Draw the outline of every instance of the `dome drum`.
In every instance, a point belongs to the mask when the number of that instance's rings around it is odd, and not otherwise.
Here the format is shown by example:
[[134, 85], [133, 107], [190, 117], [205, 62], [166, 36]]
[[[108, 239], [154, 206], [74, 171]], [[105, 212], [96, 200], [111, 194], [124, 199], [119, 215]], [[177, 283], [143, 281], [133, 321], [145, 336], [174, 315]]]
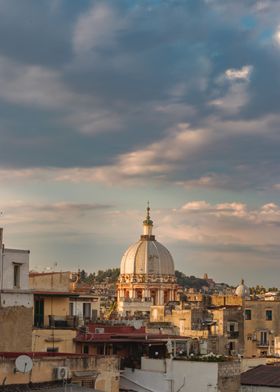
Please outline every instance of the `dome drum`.
[[170, 283], [176, 283], [176, 277], [173, 275], [146, 275], [148, 274], [142, 275], [136, 275], [131, 274], [127, 275], [120, 275], [119, 279], [119, 283]]
[[155, 236], [153, 235], [142, 234], [140, 238], [141, 240], [154, 241], [155, 241]]
[[148, 275], [144, 274], [146, 275], [120, 275], [119, 280], [118, 279], [119, 284], [124, 283], [176, 283], [176, 277], [172, 275]]

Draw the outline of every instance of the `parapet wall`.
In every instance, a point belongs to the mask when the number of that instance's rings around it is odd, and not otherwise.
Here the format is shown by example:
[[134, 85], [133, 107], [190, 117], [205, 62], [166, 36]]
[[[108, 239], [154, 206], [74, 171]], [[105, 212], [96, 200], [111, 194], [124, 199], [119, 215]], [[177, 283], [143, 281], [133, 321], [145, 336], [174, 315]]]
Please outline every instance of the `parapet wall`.
[[[119, 391], [119, 361], [117, 357], [113, 356], [76, 356], [72, 355], [66, 356], [42, 356], [46, 354], [36, 354], [37, 357], [33, 358], [33, 367], [30, 373], [21, 373], [15, 370], [15, 362], [16, 356], [10, 358], [4, 357], [0, 358], [0, 385], [11, 385], [35, 383], [39, 383], [52, 382], [57, 380], [56, 373], [56, 369], [60, 367], [66, 367], [69, 371], [69, 378], [76, 372], [96, 372], [96, 377], [95, 388], [102, 391], [111, 392], [115, 392]], [[28, 355], [32, 358], [32, 353]]]
[[226, 361], [228, 362], [223, 362], [219, 363], [218, 370], [218, 390], [221, 392], [238, 392], [240, 389], [240, 376], [241, 366], [240, 361]]

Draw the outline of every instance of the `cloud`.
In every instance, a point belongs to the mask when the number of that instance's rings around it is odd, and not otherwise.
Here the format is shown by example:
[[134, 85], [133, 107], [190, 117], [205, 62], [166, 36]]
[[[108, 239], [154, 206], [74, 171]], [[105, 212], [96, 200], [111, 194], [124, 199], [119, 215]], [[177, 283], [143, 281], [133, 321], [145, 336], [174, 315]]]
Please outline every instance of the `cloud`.
[[210, 205], [210, 204], [205, 201], [191, 201], [193, 202], [189, 202], [182, 206], [182, 208], [183, 210], [194, 211], [208, 210]]
[[[269, 116], [259, 121], [255, 120], [221, 120], [217, 117], [211, 117], [207, 119], [201, 128], [194, 128], [185, 123], [176, 124], [165, 132], [165, 136], [156, 141], [139, 148], [113, 156], [104, 157], [105, 164], [97, 163], [85, 166], [73, 165], [69, 167], [50, 166], [46, 167], [33, 167], [19, 169], [11, 167], [2, 168], [0, 174], [2, 181], [9, 181], [25, 179], [32, 180], [46, 180], [56, 183], [60, 182], [85, 183], [102, 183], [112, 186], [119, 184], [126, 186], [145, 185], [154, 183], [170, 184], [192, 189], [223, 189], [239, 191], [246, 189], [277, 189], [277, 179], [280, 180], [277, 168], [279, 141], [278, 128], [279, 118], [275, 116]], [[72, 160], [76, 157], [74, 150]], [[258, 159], [261, 153], [262, 160]]]
[[[132, 240], [144, 217], [134, 207], [150, 196], [171, 209], [155, 211], [155, 221], [165, 220], [159, 234], [174, 250], [179, 265], [196, 273], [196, 267], [209, 268], [226, 276], [224, 266], [235, 269], [236, 263], [242, 268], [253, 267], [267, 275], [267, 262], [272, 275], [279, 276], [278, 265], [280, 157], [279, 117], [280, 86], [278, 41], [280, 1], [245, 2], [241, 0], [222, 2], [218, 0], [137, 2], [119, 1], [74, 1], [54, 0], [46, 2], [0, 0], [0, 35], [6, 38], [0, 41], [0, 166], [1, 192], [15, 204], [5, 207], [7, 230], [20, 245], [23, 237], [38, 259], [52, 251], [55, 258], [56, 252], [75, 266], [86, 248], [85, 265], [92, 269], [92, 258], [116, 265], [116, 256], [126, 241]], [[104, 204], [104, 193], [109, 206], [116, 204], [117, 213], [110, 208], [93, 209], [95, 204]], [[16, 199], [28, 200], [18, 205]], [[38, 246], [45, 241], [45, 249]], [[190, 199], [183, 202], [186, 193]]]
[[225, 113], [230, 114], [235, 114], [240, 113], [240, 109], [244, 107], [247, 103], [249, 99], [246, 86], [241, 84], [232, 84], [225, 95], [217, 99], [210, 101], [209, 104], [221, 110]]
[[125, 23], [116, 12], [114, 8], [105, 3], [99, 3], [94, 5], [91, 9], [86, 11], [84, 14], [80, 15], [75, 27], [73, 38], [73, 44], [75, 53], [79, 55], [85, 53], [87, 53], [95, 49], [100, 49], [104, 50], [107, 46], [114, 46], [118, 31], [125, 27]]
[[98, 221], [100, 214], [104, 215], [107, 210], [110, 211], [113, 207], [112, 205], [99, 203], [84, 203], [68, 202], [64, 201], [51, 203], [35, 202], [31, 203], [27, 201], [19, 200], [15, 200], [8, 201], [2, 200], [1, 206], [3, 213], [0, 224], [5, 226], [9, 232], [17, 232], [24, 229], [24, 227], [35, 233], [41, 233], [42, 236], [44, 232], [52, 233], [51, 232], [61, 233], [70, 229], [75, 231], [77, 236], [81, 236], [83, 232], [88, 230], [88, 224], [94, 215]]
[[280, 45], [280, 27], [279, 25], [274, 35], [275, 42], [279, 45]]
[[250, 100], [250, 95], [248, 91], [249, 87], [250, 76], [253, 70], [253, 66], [249, 65], [243, 67], [240, 69], [227, 69], [223, 74], [218, 77], [216, 81], [217, 85], [216, 98], [209, 101], [209, 105], [213, 106], [227, 114], [235, 114], [240, 113], [240, 111]]
[[0, 84], [1, 82], [0, 98], [8, 102], [18, 104], [41, 107], [48, 109], [57, 109], [73, 103], [76, 95], [70, 92], [60, 79], [60, 75], [57, 71], [53, 71], [43, 67], [34, 65], [26, 66], [15, 63], [2, 56], [0, 59]]
[[[71, 90], [63, 81], [62, 72], [51, 70], [42, 66], [32, 65], [22, 65], [0, 56], [0, 83], [2, 87], [0, 91], [0, 99], [9, 103], [24, 106], [52, 111], [56, 113], [56, 122], [67, 125], [85, 134], [93, 134], [105, 132], [110, 132], [121, 129], [122, 124], [121, 116], [108, 109], [102, 109], [98, 103], [98, 99], [94, 97], [90, 97], [80, 94]], [[57, 112], [60, 112], [60, 120], [57, 119]]]
[[235, 202], [211, 204], [204, 200], [195, 200], [185, 204], [180, 208], [171, 211], [165, 216], [163, 228], [161, 231], [162, 238], [166, 241], [186, 241], [194, 245], [199, 244], [210, 249], [216, 244], [217, 248], [230, 245], [240, 251], [240, 246], [245, 245], [253, 253], [262, 247], [263, 251], [273, 246], [278, 247], [278, 239], [280, 232], [280, 206], [274, 203], [268, 203], [256, 209], [250, 207], [244, 203]]
[[225, 76], [230, 80], [249, 80], [249, 78], [252, 72], [253, 68], [251, 65], [248, 65], [244, 66], [240, 69], [227, 69], [225, 72]]
[[204, 173], [206, 174], [196, 179], [192, 179], [184, 181], [179, 181], [178, 180], [177, 185], [185, 187], [187, 189], [195, 188], [220, 189], [230, 189], [235, 187], [239, 185], [237, 184], [236, 184], [234, 179], [230, 176], [224, 175], [225, 174], [209, 173]]

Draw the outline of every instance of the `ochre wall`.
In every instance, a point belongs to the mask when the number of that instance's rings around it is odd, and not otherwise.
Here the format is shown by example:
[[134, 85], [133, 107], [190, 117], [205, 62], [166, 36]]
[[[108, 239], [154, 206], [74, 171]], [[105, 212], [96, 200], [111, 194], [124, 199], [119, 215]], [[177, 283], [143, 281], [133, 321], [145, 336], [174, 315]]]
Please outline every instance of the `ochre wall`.
[[32, 340], [31, 336], [32, 330], [32, 323], [33, 319], [32, 312], [32, 308], [28, 308], [21, 306], [16, 307], [10, 307], [0, 308], [0, 351], [2, 352], [6, 351], [13, 352], [24, 352], [32, 350]]
[[69, 315], [69, 298], [67, 297], [44, 297], [44, 325], [47, 326], [49, 325], [49, 315], [61, 316], [65, 317], [65, 316]]
[[243, 301], [241, 297], [234, 295], [211, 295], [211, 304], [215, 306], [241, 306], [243, 305]]
[[[268, 347], [258, 347], [258, 343], [260, 342], [260, 331], [267, 331], [268, 335], [269, 346], [273, 349], [273, 341], [275, 336], [280, 336], [280, 301], [245, 301], [244, 309], [251, 309], [251, 320], [244, 320], [245, 357], [250, 357], [254, 356], [258, 357], [262, 356], [262, 351], [268, 350]], [[272, 320], [266, 320], [266, 310], [272, 310]]]
[[70, 280], [71, 272], [58, 272], [56, 273], [30, 274], [29, 279], [29, 288], [37, 290], [44, 290], [63, 291], [68, 292], [66, 291], [71, 291], [74, 287], [73, 283]]
[[76, 351], [75, 344], [73, 340], [77, 336], [77, 331], [73, 329], [46, 329], [34, 328], [32, 334], [32, 351], [37, 352], [46, 352], [47, 348], [58, 347], [58, 352], [63, 353], [75, 353]]
[[96, 389], [106, 392], [119, 392], [119, 381], [118, 358], [113, 356], [109, 357], [98, 356], [96, 357], [87, 357], [81, 358], [77, 357], [49, 357], [37, 359], [33, 359], [33, 370], [29, 373], [24, 373], [14, 372], [15, 364], [15, 359], [0, 358], [0, 386], [5, 379], [5, 385], [18, 384], [26, 384], [30, 382], [36, 383], [54, 381], [55, 379], [55, 368], [65, 366], [69, 368], [72, 374], [75, 371], [97, 371], [99, 374], [96, 381]]

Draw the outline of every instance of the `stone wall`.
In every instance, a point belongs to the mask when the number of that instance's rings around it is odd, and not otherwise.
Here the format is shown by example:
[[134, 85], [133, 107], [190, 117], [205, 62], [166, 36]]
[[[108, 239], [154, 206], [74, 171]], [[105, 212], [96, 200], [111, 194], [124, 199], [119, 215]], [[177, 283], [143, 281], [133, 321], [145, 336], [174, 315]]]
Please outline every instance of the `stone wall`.
[[226, 362], [223, 362], [219, 363], [218, 368], [218, 391], [221, 392], [238, 392], [240, 389], [240, 362], [238, 361], [230, 361]]
[[26, 352], [32, 350], [32, 321], [33, 317], [32, 312], [32, 308], [28, 308], [21, 306], [11, 307], [0, 308], [0, 352], [8, 351], [9, 352]]
[[211, 295], [211, 305], [218, 306], [241, 306], [243, 305], [243, 301], [242, 298], [236, 295], [223, 295], [213, 294], [215, 295]]

